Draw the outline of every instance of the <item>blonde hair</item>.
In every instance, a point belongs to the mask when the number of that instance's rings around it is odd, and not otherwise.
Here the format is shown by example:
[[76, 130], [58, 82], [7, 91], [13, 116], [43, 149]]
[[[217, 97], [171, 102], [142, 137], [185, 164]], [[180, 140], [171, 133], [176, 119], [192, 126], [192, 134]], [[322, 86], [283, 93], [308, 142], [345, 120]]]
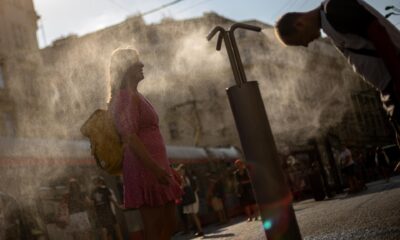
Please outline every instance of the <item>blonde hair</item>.
[[109, 68], [110, 98], [109, 100], [110, 102], [115, 93], [120, 89], [126, 87], [126, 83], [123, 82], [124, 76], [129, 68], [130, 67], [139, 61], [139, 56], [138, 52], [134, 49], [130, 47], [126, 47], [124, 48], [119, 48], [113, 51], [110, 62]]

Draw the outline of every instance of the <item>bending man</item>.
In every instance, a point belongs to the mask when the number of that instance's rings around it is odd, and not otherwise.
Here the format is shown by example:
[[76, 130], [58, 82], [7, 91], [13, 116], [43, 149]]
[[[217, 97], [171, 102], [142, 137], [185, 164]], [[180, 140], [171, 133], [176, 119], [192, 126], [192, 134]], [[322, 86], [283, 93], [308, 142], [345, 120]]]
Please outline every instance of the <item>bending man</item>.
[[275, 28], [277, 37], [286, 45], [299, 46], [303, 46], [307, 47], [310, 42], [320, 37], [321, 28], [331, 40], [335, 46], [346, 58], [358, 74], [366, 81], [375, 87], [381, 94], [381, 99], [385, 109], [396, 132], [397, 140], [399, 143], [400, 129], [400, 61], [400, 32], [395, 27], [373, 8], [362, 0], [325, 0], [321, 6], [308, 12], [300, 13], [293, 12], [285, 14], [278, 21]]

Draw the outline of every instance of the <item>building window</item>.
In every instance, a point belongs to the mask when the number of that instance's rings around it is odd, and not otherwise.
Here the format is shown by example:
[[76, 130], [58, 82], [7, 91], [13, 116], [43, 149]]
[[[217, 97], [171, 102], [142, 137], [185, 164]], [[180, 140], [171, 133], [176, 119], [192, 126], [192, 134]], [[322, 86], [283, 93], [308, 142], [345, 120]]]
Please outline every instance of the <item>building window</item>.
[[4, 70], [4, 65], [0, 63], [0, 89], [3, 89], [5, 87], [5, 83]]
[[14, 31], [14, 36], [15, 46], [18, 48], [23, 48], [24, 46], [25, 39], [24, 38], [26, 34], [21, 26], [17, 25], [13, 25]]
[[153, 29], [149, 29], [151, 30], [148, 30], [147, 35], [148, 41], [152, 44], [157, 44], [159, 42], [159, 38], [157, 30]]
[[168, 124], [169, 128], [170, 138], [173, 140], [175, 140], [179, 138], [179, 134], [178, 127], [176, 122], [171, 122]]
[[14, 119], [11, 113], [7, 112], [3, 112], [1, 115], [1, 122], [2, 120], [1, 127], [1, 135], [10, 137], [11, 136], [15, 136], [15, 128]]

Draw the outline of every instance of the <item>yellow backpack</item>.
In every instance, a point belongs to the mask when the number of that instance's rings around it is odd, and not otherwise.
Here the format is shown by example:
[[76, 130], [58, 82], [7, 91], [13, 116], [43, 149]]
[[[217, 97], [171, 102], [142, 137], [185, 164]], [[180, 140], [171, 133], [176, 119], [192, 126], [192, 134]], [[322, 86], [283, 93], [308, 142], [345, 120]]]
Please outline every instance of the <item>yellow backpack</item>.
[[122, 167], [123, 149], [121, 140], [119, 135], [116, 129], [111, 115], [109, 111], [101, 109], [97, 109], [88, 119], [82, 126], [80, 130], [82, 134], [88, 138], [91, 144], [91, 152], [95, 159], [98, 166], [102, 169], [108, 173], [112, 175], [121, 175], [122, 171]]

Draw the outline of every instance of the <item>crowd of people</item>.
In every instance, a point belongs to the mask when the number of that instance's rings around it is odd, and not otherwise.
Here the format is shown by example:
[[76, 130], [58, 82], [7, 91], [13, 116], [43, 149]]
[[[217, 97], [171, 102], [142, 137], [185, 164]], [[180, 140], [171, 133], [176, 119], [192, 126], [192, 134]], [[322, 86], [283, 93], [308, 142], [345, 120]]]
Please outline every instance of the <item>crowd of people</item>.
[[[122, 234], [115, 216], [115, 209], [120, 207], [112, 190], [106, 186], [104, 179], [100, 176], [95, 176], [93, 179], [90, 192], [82, 191], [80, 182], [74, 178], [69, 179], [66, 184], [68, 187], [61, 192], [56, 193], [55, 188], [43, 189], [42, 191], [46, 190], [46, 194], [39, 194], [30, 204], [32, 205], [27, 204], [28, 198], [23, 201], [18, 201], [4, 193], [0, 193], [0, 239], [32, 240], [51, 239], [64, 236], [68, 239], [81, 240], [107, 240], [111, 239], [122, 240]], [[48, 226], [53, 225], [58, 229], [55, 233], [54, 228]]]
[[[28, 240], [51, 239], [57, 236], [68, 239], [81, 240], [109, 240], [113, 239], [118, 240], [124, 239], [121, 229], [116, 217], [116, 210], [126, 210], [125, 206], [119, 203], [112, 189], [108, 187], [103, 177], [99, 176], [93, 176], [90, 186], [75, 178], [70, 178], [66, 183], [66, 188], [61, 192], [43, 196], [37, 204], [38, 211], [34, 217], [41, 218], [42, 225], [35, 235], [29, 234], [37, 226], [7, 225], [2, 222], [20, 222], [27, 225], [27, 212], [21, 212], [17, 201], [7, 195], [0, 194], [0, 208], [8, 211], [0, 211], [0, 236], [8, 236], [3, 239], [24, 239]], [[249, 177], [244, 162], [238, 159], [235, 163], [236, 171], [228, 171], [228, 175], [219, 175], [214, 172], [208, 172], [205, 177], [207, 178], [206, 190], [201, 193], [210, 211], [214, 211], [218, 225], [227, 224], [229, 220], [225, 205], [225, 178], [235, 178], [234, 190], [238, 200], [244, 209], [249, 221], [259, 218]], [[179, 214], [175, 219], [165, 218], [169, 221], [181, 220], [182, 226], [182, 234], [191, 234], [193, 229], [193, 237], [204, 236], [203, 225], [199, 215], [200, 211], [199, 185], [197, 177], [182, 164], [173, 169], [174, 177], [182, 191], [182, 195], [175, 199], [174, 208]], [[48, 213], [42, 208], [50, 202], [57, 202], [54, 213]], [[57, 232], [48, 229], [48, 224], [57, 226]], [[180, 232], [179, 226], [174, 226], [171, 234]]]
[[[234, 183], [233, 189], [239, 204], [244, 210], [248, 222], [250, 221], [259, 219], [259, 213], [257, 208], [252, 186], [250, 180], [245, 163], [238, 159], [234, 163], [235, 169], [233, 170], [229, 170], [225, 173], [207, 172], [205, 176], [207, 178], [206, 189], [204, 195], [208, 208], [215, 212], [218, 225], [223, 225], [229, 222], [229, 218], [226, 205], [225, 207], [226, 195], [225, 193], [226, 189], [225, 179], [234, 179], [233, 183]], [[183, 226], [183, 234], [190, 233], [190, 222], [192, 222], [195, 229], [194, 236], [203, 236], [204, 232], [202, 228], [202, 223], [199, 217], [199, 212], [200, 206], [198, 182], [197, 178], [194, 174], [187, 171], [184, 165], [180, 164], [176, 169], [181, 178], [181, 184], [183, 191], [183, 195], [177, 202], [178, 209]]]

